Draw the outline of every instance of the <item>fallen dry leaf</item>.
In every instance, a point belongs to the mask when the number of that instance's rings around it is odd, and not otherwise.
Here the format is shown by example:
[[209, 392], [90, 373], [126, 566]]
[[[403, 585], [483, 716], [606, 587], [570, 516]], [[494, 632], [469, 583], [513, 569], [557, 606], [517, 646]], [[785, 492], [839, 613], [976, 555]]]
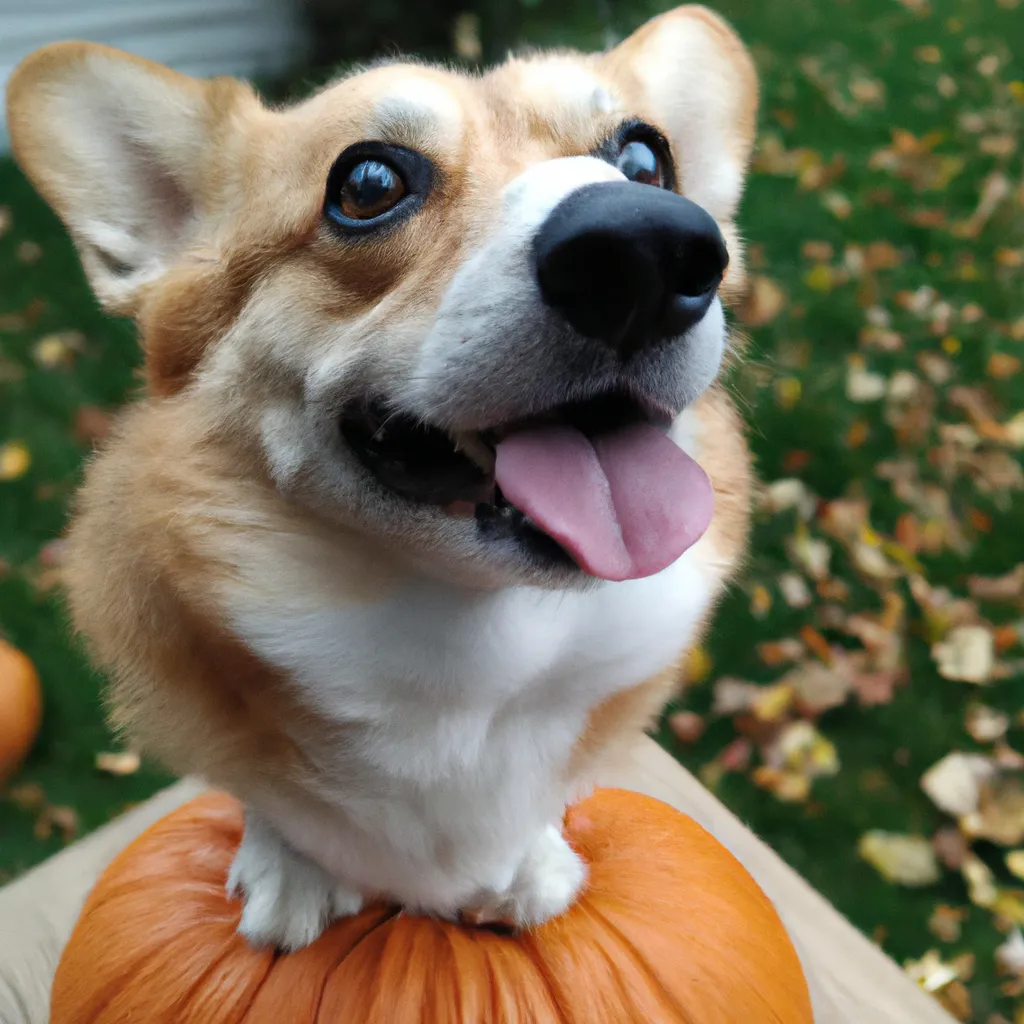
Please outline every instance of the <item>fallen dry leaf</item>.
[[936, 883], [940, 877], [940, 869], [931, 843], [925, 837], [874, 830], [862, 835], [857, 846], [859, 856], [874, 867], [886, 880], [894, 884], [909, 887], [923, 887]]
[[797, 707], [801, 714], [811, 718], [816, 718], [830, 709], [841, 706], [846, 702], [851, 689], [851, 682], [848, 677], [817, 661], [811, 661], [798, 666], [782, 677], [780, 683], [788, 686], [793, 690]]
[[970, 704], [967, 710], [965, 720], [965, 728], [968, 733], [977, 743], [991, 743], [1003, 738], [1009, 727], [1009, 716], [999, 710], [980, 704]]
[[1005, 856], [1005, 860], [1008, 870], [1015, 876], [1024, 880], [1024, 849], [1017, 850], [1009, 851]]
[[29, 450], [25, 444], [19, 441], [11, 441], [0, 445], [0, 482], [6, 482], [16, 480], [24, 476], [28, 471], [31, 465], [31, 456]]
[[679, 711], [668, 716], [667, 723], [674, 735], [684, 744], [691, 744], [695, 742], [702, 736], [705, 729], [704, 719], [697, 713], [686, 711]]
[[939, 673], [946, 679], [967, 682], [980, 685], [989, 682], [994, 664], [994, 643], [991, 631], [981, 626], [959, 626], [950, 631], [945, 640], [932, 646], [932, 656], [936, 662]]
[[771, 686], [759, 687], [757, 696], [752, 702], [749, 709], [760, 722], [774, 723], [781, 721], [786, 715], [792, 705], [795, 693], [792, 687], [784, 683], [777, 683]]
[[968, 576], [967, 583], [969, 592], [975, 599], [995, 602], [1024, 600], [1024, 562], [1017, 564], [1011, 571], [997, 577], [988, 577], [977, 575]]
[[966, 908], [952, 906], [941, 904], [936, 907], [929, 919], [928, 924], [929, 929], [941, 942], [950, 943], [958, 941], [961, 935], [963, 922], [967, 918], [968, 912]]
[[37, 815], [33, 830], [35, 838], [42, 841], [47, 840], [52, 837], [55, 832], [59, 833], [63, 843], [69, 843], [76, 838], [79, 828], [79, 818], [73, 808], [66, 806], [46, 804]]
[[807, 608], [812, 602], [812, 596], [804, 577], [792, 572], [780, 574], [778, 581], [780, 591], [786, 604], [791, 608]]
[[795, 534], [786, 538], [786, 548], [791, 559], [812, 579], [819, 580], [828, 577], [832, 551], [827, 542], [810, 534], [800, 523]]
[[33, 345], [32, 354], [36, 363], [40, 368], [48, 370], [71, 367], [75, 358], [84, 349], [85, 337], [79, 331], [62, 331], [44, 336]]
[[985, 908], [992, 908], [998, 899], [998, 891], [996, 887], [994, 874], [988, 866], [973, 852], [967, 851], [960, 866], [961, 873], [968, 887], [968, 895], [971, 902], [976, 905]]
[[961, 828], [969, 837], [985, 839], [1003, 846], [1014, 846], [1024, 842], [1024, 780], [1010, 776], [992, 778], [981, 786], [977, 808], [961, 818]]
[[135, 774], [141, 766], [141, 758], [137, 752], [129, 751], [121, 752], [104, 752], [96, 755], [95, 764], [97, 769], [101, 772], [115, 776], [127, 776]]
[[908, 960], [904, 962], [904, 970], [920, 988], [929, 993], [936, 993], [957, 979], [958, 975], [955, 965], [943, 961], [938, 951], [930, 950], [918, 960]]
[[994, 353], [990, 358], [987, 365], [987, 372], [990, 377], [999, 380], [1006, 380], [1016, 375], [1020, 370], [1022, 363], [1019, 357], [1005, 353]]
[[731, 677], [722, 677], [715, 681], [713, 688], [713, 699], [712, 714], [718, 716], [729, 716], [749, 710], [761, 691], [761, 687], [753, 683]]
[[762, 765], [755, 769], [751, 779], [755, 785], [769, 792], [782, 802], [793, 803], [802, 803], [809, 798], [811, 787], [811, 779], [801, 772]]
[[957, 752], [947, 755], [925, 772], [921, 780], [921, 787], [939, 809], [958, 818], [975, 812], [979, 805], [982, 784], [995, 776], [996, 770], [991, 760], [981, 755]]
[[942, 864], [949, 870], [959, 871], [970, 849], [968, 841], [959, 828], [949, 825], [938, 829], [932, 839], [933, 848]]
[[1024, 978], [1024, 935], [1019, 927], [1012, 930], [1005, 941], [996, 950], [995, 954], [997, 963], [1004, 972]]
[[860, 366], [853, 365], [848, 368], [846, 380], [846, 396], [851, 402], [862, 403], [877, 401], [885, 397], [888, 389], [888, 381], [883, 375], [869, 371]]
[[786, 478], [771, 482], [762, 490], [762, 506], [770, 512], [776, 514], [795, 508], [802, 519], [809, 520], [815, 513], [817, 506], [817, 499], [804, 482], [796, 478]]
[[765, 762], [768, 766], [798, 772], [812, 778], [837, 774], [839, 770], [839, 760], [835, 746], [808, 721], [794, 721], [786, 724], [771, 743], [766, 746], [763, 752]]
[[777, 282], [766, 276], [756, 274], [751, 277], [748, 295], [739, 312], [740, 317], [745, 324], [751, 327], [761, 327], [775, 320], [785, 307], [787, 300], [786, 294]]
[[757, 645], [756, 650], [758, 656], [765, 665], [772, 667], [801, 660], [805, 653], [805, 646], [801, 641], [795, 638], [786, 638], [776, 641], [766, 641]]

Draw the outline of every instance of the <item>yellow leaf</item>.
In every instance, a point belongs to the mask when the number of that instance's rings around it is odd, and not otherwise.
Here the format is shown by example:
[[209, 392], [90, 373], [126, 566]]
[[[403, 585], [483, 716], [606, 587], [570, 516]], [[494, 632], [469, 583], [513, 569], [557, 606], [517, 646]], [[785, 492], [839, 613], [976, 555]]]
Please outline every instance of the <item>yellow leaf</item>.
[[1000, 892], [991, 909], [994, 915], [1015, 926], [1024, 926], [1024, 901], [1021, 897], [1021, 893], [1004, 890]]
[[819, 263], [808, 271], [804, 277], [804, 281], [808, 288], [814, 291], [823, 292], [828, 292], [832, 290], [834, 282], [834, 275], [832, 270], [827, 264]]
[[776, 383], [775, 392], [778, 405], [783, 409], [787, 410], [791, 409], [799, 402], [802, 392], [801, 382], [798, 378], [790, 377], [782, 377]]
[[750, 609], [752, 615], [756, 618], [760, 619], [765, 617], [771, 609], [772, 605], [772, 600], [771, 595], [767, 588], [760, 584], [755, 586], [751, 594]]
[[1019, 878], [1024, 879], [1024, 849], [1020, 849], [1010, 851], [1006, 854], [1005, 859], [1007, 867], [1012, 874]]
[[839, 762], [835, 746], [818, 732], [809, 721], [796, 721], [786, 725], [775, 740], [765, 752], [766, 759], [778, 766], [813, 777], [836, 774], [839, 770]]
[[968, 886], [968, 892], [970, 900], [973, 904], [985, 908], [990, 908], [994, 906], [998, 898], [998, 892], [995, 885], [993, 872], [988, 867], [976, 854], [970, 852], [965, 856], [961, 866], [961, 873]]
[[924, 572], [923, 566], [906, 548], [894, 541], [882, 541], [881, 550], [886, 556], [900, 565], [905, 569], [911, 572], [920, 574]]
[[711, 657], [705, 648], [697, 646], [690, 649], [685, 659], [684, 670], [686, 682], [692, 685], [705, 681], [710, 674], [713, 664]]
[[809, 777], [801, 773], [763, 766], [759, 766], [752, 774], [752, 779], [757, 786], [770, 792], [780, 800], [784, 802], [797, 803], [804, 802], [810, 794], [810, 781]]
[[795, 694], [793, 686], [782, 684], [764, 688], [752, 704], [751, 709], [757, 718], [766, 722], [775, 722], [781, 719], [792, 704]]
[[12, 481], [23, 477], [31, 465], [31, 456], [27, 447], [22, 442], [13, 441], [0, 445], [0, 482]]

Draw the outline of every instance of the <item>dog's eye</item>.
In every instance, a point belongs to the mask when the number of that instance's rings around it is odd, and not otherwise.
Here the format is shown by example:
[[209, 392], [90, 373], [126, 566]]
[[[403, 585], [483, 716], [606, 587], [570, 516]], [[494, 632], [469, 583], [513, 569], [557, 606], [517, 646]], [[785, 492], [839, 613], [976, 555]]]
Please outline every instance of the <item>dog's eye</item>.
[[626, 178], [631, 181], [661, 187], [665, 187], [665, 174], [661, 158], [655, 150], [644, 141], [634, 140], [626, 143], [619, 155], [616, 165]]
[[393, 208], [406, 193], [406, 186], [399, 174], [387, 164], [379, 160], [369, 159], [357, 164], [350, 169], [343, 181], [336, 201], [342, 215], [352, 220], [370, 220], [380, 216]]
[[377, 140], [366, 140], [350, 146], [337, 157], [327, 177], [323, 212], [337, 236], [348, 239], [357, 236], [377, 235], [395, 228], [421, 209], [433, 187], [437, 176], [433, 165], [427, 157], [411, 149]]

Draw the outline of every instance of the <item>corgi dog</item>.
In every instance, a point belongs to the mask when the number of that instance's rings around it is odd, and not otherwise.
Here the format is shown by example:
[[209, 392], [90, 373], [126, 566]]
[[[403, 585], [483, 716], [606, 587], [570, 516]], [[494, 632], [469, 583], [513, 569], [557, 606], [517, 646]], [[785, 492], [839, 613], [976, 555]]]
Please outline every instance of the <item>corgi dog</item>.
[[245, 902], [239, 931], [253, 944], [297, 950], [371, 899], [450, 919], [528, 928], [564, 912], [585, 882], [585, 867], [561, 834], [563, 811], [675, 693], [681, 659], [697, 639], [745, 548], [752, 474], [740, 419], [717, 378], [738, 346], [724, 310], [745, 294], [743, 250], [735, 219], [755, 133], [757, 86], [752, 60], [732, 29], [708, 9], [687, 5], [655, 18], [605, 54], [529, 53], [479, 75], [392, 60], [349, 74], [299, 104], [272, 109], [238, 79], [196, 80], [99, 44], [60, 42], [29, 55], [10, 79], [7, 98], [13, 154], [68, 229], [95, 294], [109, 311], [137, 321], [146, 385], [88, 469], [69, 531], [66, 583], [73, 620], [111, 680], [113, 720], [139, 748], [177, 773], [198, 775], [242, 801], [246, 826], [227, 886]]

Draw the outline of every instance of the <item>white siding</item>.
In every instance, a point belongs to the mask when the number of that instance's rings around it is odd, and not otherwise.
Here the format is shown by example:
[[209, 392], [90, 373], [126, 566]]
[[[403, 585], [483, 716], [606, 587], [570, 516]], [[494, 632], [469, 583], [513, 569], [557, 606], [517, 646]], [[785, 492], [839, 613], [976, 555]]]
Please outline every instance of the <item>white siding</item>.
[[[300, 0], [0, 0], [0, 87], [20, 60], [37, 47], [59, 40], [82, 39], [106, 43], [197, 76], [272, 74], [286, 70], [302, 57], [304, 39], [299, 17]], [[7, 148], [5, 113], [0, 103], [0, 152]]]

